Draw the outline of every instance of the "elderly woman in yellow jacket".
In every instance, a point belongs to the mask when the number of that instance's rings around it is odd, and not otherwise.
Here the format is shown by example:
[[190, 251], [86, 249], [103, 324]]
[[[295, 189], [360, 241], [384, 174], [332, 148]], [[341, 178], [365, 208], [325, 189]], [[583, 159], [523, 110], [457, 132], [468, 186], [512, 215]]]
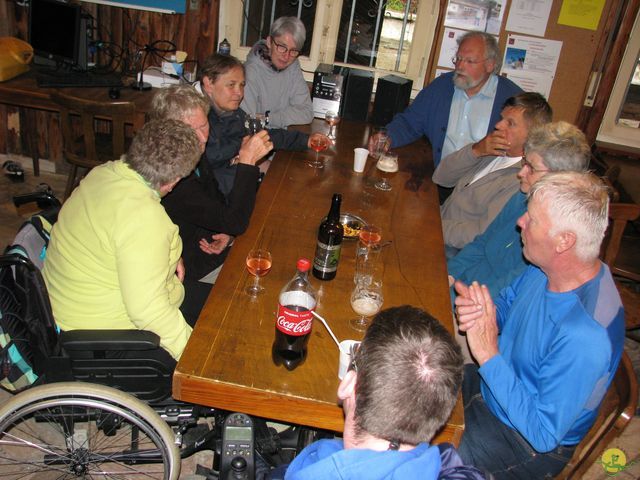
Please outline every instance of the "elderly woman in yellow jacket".
[[169, 363], [179, 359], [191, 332], [179, 309], [184, 296], [182, 281], [184, 274], [181, 258], [182, 245], [177, 226], [170, 220], [160, 202], [161, 197], [169, 193], [176, 184], [193, 170], [201, 154], [201, 146], [194, 130], [183, 123], [173, 120], [160, 120], [147, 123], [135, 137], [129, 150], [120, 160], [111, 161], [93, 169], [82, 181], [65, 203], [53, 228], [43, 272], [57, 325], [63, 330], [84, 329], [143, 329], [157, 333]]

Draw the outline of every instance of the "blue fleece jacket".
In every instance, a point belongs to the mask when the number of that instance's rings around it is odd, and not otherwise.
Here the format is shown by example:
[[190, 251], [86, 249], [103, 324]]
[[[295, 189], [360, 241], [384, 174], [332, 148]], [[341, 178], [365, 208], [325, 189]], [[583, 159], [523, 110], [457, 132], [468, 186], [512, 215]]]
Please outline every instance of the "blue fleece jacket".
[[503, 289], [495, 303], [497, 322], [500, 330], [499, 353], [483, 364], [478, 371], [482, 378], [481, 391], [488, 407], [500, 421], [516, 429], [537, 452], [548, 452], [560, 445], [574, 445], [579, 443], [597, 416], [597, 409], [616, 371], [624, 347], [624, 317], [622, 304], [609, 270], [605, 264], [601, 264], [599, 272], [594, 278], [572, 291], [560, 293], [549, 291], [547, 276], [535, 266], [531, 266], [507, 288]]
[[497, 298], [501, 289], [507, 286], [517, 277], [524, 272], [528, 264], [522, 253], [522, 246], [519, 229], [516, 224], [518, 218], [526, 212], [527, 204], [525, 193], [518, 191], [509, 200], [487, 229], [447, 262], [448, 273], [456, 279], [468, 284], [475, 280], [482, 284], [488, 285], [492, 298]]
[[[439, 164], [449, 120], [449, 116], [454, 90], [453, 71], [440, 76], [432, 81], [427, 87], [423, 88], [412, 103], [404, 112], [397, 114], [387, 126], [388, 132], [392, 140], [392, 148], [400, 147], [415, 141], [424, 135], [432, 145], [434, 168]], [[498, 85], [487, 132], [493, 131], [496, 123], [501, 119], [500, 115], [504, 102], [512, 96], [522, 93], [522, 89], [513, 82], [502, 76], [498, 76]]]

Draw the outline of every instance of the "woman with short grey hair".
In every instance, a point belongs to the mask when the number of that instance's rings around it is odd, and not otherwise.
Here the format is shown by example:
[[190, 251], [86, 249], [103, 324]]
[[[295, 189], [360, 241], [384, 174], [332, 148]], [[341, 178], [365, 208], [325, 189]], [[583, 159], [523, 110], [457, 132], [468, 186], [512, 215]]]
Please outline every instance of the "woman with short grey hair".
[[298, 57], [302, 52], [306, 36], [306, 30], [303, 23], [296, 17], [280, 17], [273, 22], [268, 38], [257, 42], [249, 53], [245, 64], [246, 84], [243, 101], [240, 107], [248, 114], [266, 114], [271, 128], [286, 128], [290, 125], [309, 124], [313, 119], [313, 109], [308, 86], [303, 76]]

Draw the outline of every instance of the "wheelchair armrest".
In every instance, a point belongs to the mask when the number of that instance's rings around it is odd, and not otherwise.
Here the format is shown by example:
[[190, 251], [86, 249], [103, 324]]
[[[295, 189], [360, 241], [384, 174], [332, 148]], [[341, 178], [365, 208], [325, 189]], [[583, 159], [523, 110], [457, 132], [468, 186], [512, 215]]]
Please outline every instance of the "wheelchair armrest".
[[60, 340], [63, 348], [68, 351], [134, 351], [151, 350], [159, 348], [160, 340], [159, 336], [153, 332], [141, 330], [72, 330], [60, 333]]

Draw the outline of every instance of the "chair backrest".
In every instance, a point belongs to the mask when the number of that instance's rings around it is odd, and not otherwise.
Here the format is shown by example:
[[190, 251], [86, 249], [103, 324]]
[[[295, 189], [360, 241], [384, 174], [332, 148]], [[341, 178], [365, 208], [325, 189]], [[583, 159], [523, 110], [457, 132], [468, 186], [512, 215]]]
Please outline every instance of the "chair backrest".
[[[131, 123], [135, 112], [135, 106], [132, 102], [118, 101], [98, 101], [75, 97], [59, 91], [51, 94], [52, 101], [57, 104], [60, 111], [61, 127], [63, 135], [64, 151], [65, 156], [69, 161], [74, 162], [84, 167], [93, 167], [105, 161], [119, 158], [125, 151], [125, 126], [127, 122]], [[95, 118], [111, 119], [112, 123], [111, 134], [111, 149], [109, 153], [110, 158], [101, 158], [96, 147]], [[82, 132], [82, 143], [78, 141], [71, 124], [71, 117], [73, 113], [80, 115]]]
[[624, 351], [619, 367], [612, 383], [599, 408], [598, 415], [594, 424], [576, 448], [571, 459], [555, 479], [580, 479], [585, 473], [600, 457], [607, 446], [622, 433], [635, 414], [638, 402], [638, 382], [629, 357]]
[[635, 204], [615, 203], [611, 203], [609, 210], [610, 225], [607, 237], [603, 243], [604, 250], [602, 255], [604, 261], [609, 267], [613, 274], [622, 276], [636, 281], [640, 281], [640, 274], [619, 268], [614, 265], [619, 252], [623, 235], [627, 222], [636, 220], [640, 215], [640, 205]]

